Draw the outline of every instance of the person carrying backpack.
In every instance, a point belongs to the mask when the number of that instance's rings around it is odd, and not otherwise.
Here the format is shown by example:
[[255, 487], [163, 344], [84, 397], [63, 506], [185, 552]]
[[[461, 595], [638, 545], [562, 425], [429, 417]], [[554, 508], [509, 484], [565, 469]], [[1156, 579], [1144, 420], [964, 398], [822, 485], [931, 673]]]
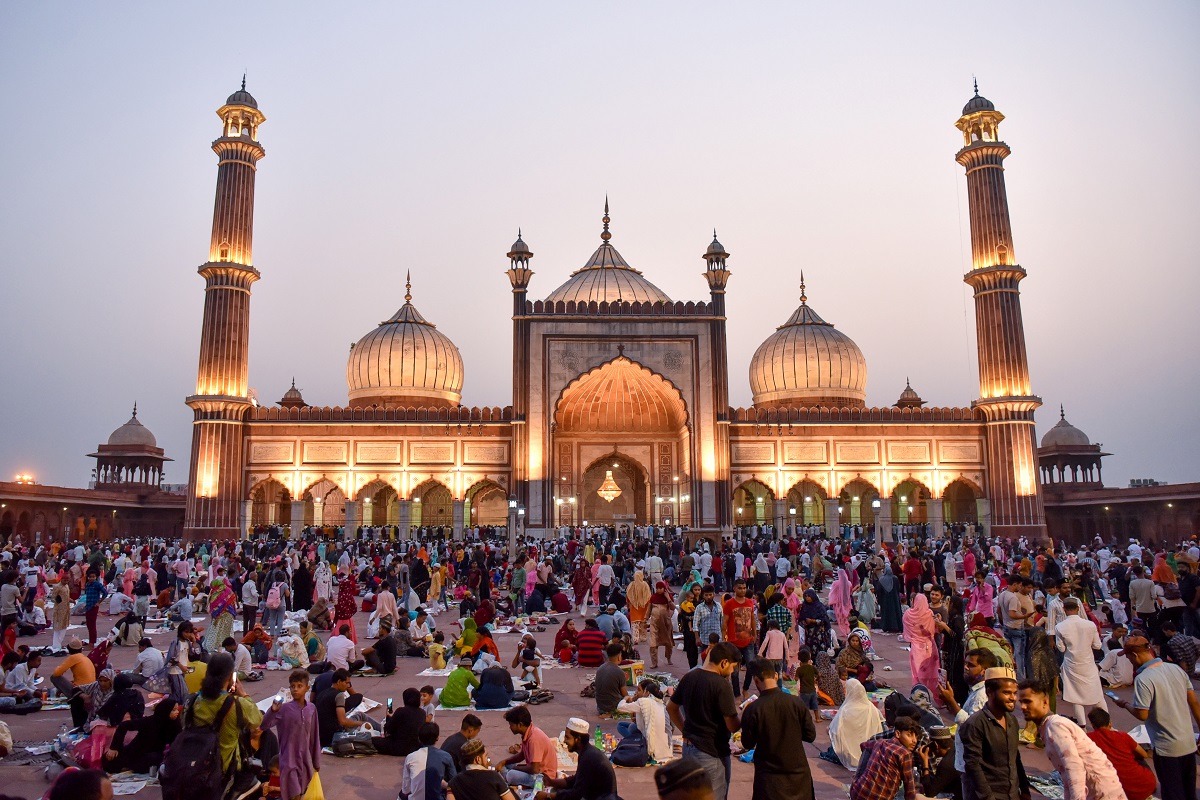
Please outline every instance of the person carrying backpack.
[[224, 652], [211, 657], [200, 691], [189, 698], [183, 716], [183, 730], [176, 738], [168, 752], [160, 778], [164, 800], [221, 800], [235, 788], [239, 796], [254, 789], [257, 781], [246, 779], [242, 770], [241, 739], [261, 723], [263, 716], [253, 701], [234, 680], [233, 658]]

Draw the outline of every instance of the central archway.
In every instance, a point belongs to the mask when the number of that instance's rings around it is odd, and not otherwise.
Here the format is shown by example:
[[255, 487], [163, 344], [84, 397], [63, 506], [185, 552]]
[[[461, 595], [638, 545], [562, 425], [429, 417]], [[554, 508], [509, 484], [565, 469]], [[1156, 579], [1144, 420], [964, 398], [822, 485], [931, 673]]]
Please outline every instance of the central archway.
[[[687, 406], [680, 391], [665, 377], [623, 355], [618, 356], [586, 372], [566, 386], [555, 405], [551, 430], [554, 484], [552, 515], [557, 524], [634, 524], [661, 523], [672, 520], [691, 525], [691, 436]], [[610, 501], [597, 494], [609, 471], [622, 493]]]

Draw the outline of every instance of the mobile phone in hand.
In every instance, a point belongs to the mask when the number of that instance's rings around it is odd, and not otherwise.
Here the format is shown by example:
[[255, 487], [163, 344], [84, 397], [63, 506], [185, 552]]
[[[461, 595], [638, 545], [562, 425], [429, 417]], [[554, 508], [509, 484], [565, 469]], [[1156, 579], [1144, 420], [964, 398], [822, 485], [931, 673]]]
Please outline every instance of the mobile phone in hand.
[[282, 690], [275, 695], [274, 702], [280, 704], [284, 703], [284, 695]]
[[1119, 696], [1113, 691], [1108, 691], [1104, 693], [1110, 698], [1114, 700], [1120, 700]]
[[387, 700], [387, 709], [390, 713], [393, 709], [393, 698], [389, 697]]

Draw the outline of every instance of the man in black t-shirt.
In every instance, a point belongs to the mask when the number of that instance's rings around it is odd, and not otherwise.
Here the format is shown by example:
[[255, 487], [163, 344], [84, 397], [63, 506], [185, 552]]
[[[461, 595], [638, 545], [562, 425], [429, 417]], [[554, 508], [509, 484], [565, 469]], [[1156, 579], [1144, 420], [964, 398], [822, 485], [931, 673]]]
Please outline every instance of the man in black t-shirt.
[[477, 738], [469, 739], [462, 747], [461, 754], [464, 765], [463, 771], [458, 773], [450, 782], [450, 788], [456, 800], [516, 800], [516, 795], [499, 773], [489, 768], [486, 750], [481, 740]]
[[476, 715], [468, 713], [463, 717], [459, 731], [447, 737], [441, 745], [441, 749], [449, 754], [454, 762], [457, 771], [461, 773], [465, 767], [462, 756], [462, 750], [468, 741], [475, 739], [480, 733], [482, 726], [482, 721]]
[[726, 800], [731, 770], [730, 735], [738, 730], [740, 725], [730, 677], [739, 667], [742, 652], [730, 642], [719, 642], [710, 650], [708, 662], [703, 668], [691, 670], [682, 678], [667, 705], [667, 711], [675, 727], [683, 731], [683, 756], [694, 758], [702, 764], [712, 784], [715, 800]]
[[602, 715], [612, 715], [616, 710], [619, 703], [626, 699], [626, 673], [619, 667], [623, 653], [623, 645], [619, 642], [610, 642], [606, 648], [607, 661], [597, 671], [594, 684], [597, 712]]
[[367, 647], [362, 650], [362, 655], [367, 665], [380, 675], [390, 675], [395, 672], [397, 661], [397, 639], [390, 633], [379, 638], [373, 647]]

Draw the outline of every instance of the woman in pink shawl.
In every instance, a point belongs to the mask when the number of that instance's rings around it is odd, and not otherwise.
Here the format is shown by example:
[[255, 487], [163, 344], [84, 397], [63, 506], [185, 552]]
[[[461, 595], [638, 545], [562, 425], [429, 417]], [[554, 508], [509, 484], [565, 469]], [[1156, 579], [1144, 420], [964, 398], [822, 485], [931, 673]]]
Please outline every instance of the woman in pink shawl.
[[600, 588], [599, 573], [602, 562], [600, 556], [597, 556], [591, 567], [591, 571], [592, 583], [591, 587], [592, 597], [592, 605], [599, 607]]
[[974, 553], [971, 549], [963, 546], [963, 570], [964, 582], [969, 582], [971, 578], [975, 575], [976, 569], [976, 559]]
[[940, 665], [939, 654], [935, 643], [936, 625], [934, 615], [924, 594], [916, 594], [911, 607], [903, 615], [903, 623], [904, 637], [910, 645], [910, 668], [914, 685], [921, 684], [927, 687], [938, 686], [938, 672]]
[[798, 654], [800, 647], [800, 637], [796, 632], [799, 625], [799, 610], [802, 603], [802, 598], [800, 592], [796, 591], [797, 587], [795, 580], [787, 578], [784, 583], [784, 598], [783, 603], [792, 615], [792, 628], [788, 647], [787, 666], [790, 668], [798, 662]]
[[835, 580], [831, 586], [828, 598], [829, 606], [834, 610], [839, 632], [843, 638], [849, 634], [849, 617], [853, 607], [852, 594], [852, 585], [845, 569], [839, 569]]
[[133, 593], [133, 588], [137, 578], [138, 570], [131, 565], [124, 572], [122, 576], [122, 592], [126, 595], [132, 597]]

